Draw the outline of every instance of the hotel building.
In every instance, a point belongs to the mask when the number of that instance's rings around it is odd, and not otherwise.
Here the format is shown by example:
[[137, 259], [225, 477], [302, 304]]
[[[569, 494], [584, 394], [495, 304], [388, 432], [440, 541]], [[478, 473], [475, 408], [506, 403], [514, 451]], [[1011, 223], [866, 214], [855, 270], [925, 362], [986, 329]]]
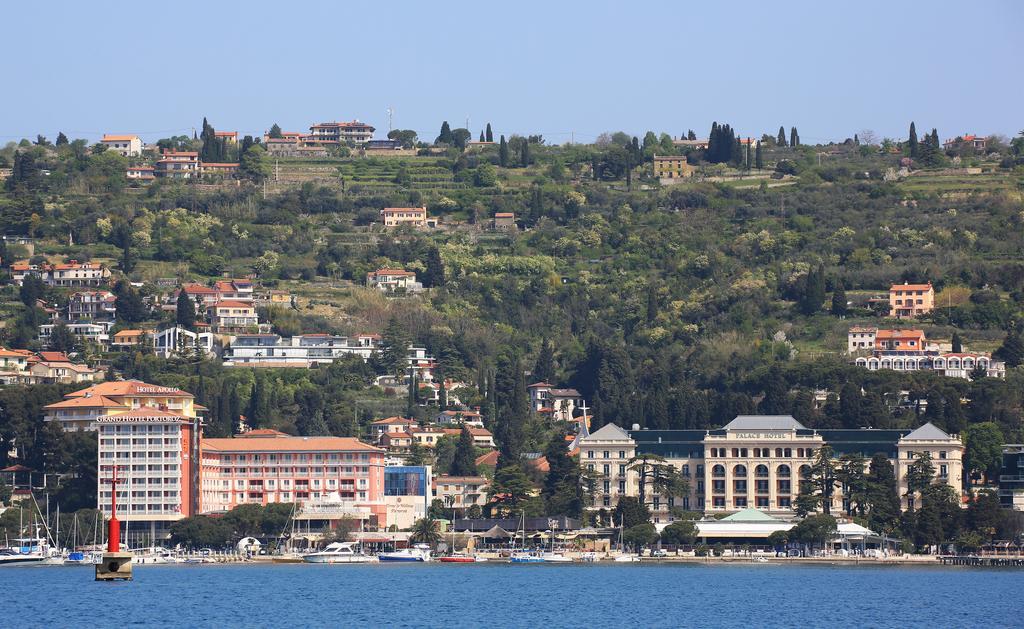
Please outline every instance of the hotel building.
[[931, 312], [934, 308], [934, 290], [931, 283], [923, 284], [913, 284], [905, 283], [892, 285], [889, 290], [890, 316], [898, 318], [914, 318]]
[[357, 355], [366, 360], [379, 348], [379, 339], [374, 335], [365, 335], [350, 339], [346, 337], [326, 334], [309, 334], [283, 338], [274, 334], [242, 334], [234, 337], [224, 351], [223, 358], [225, 366], [270, 367], [291, 366], [308, 367], [318, 364], [330, 364], [339, 359], [349, 355]]
[[157, 386], [134, 380], [105, 382], [65, 395], [65, 400], [44, 406], [44, 421], [58, 421], [65, 431], [86, 430], [96, 430], [101, 420], [140, 409], [156, 409], [170, 412], [182, 418], [193, 419], [197, 417], [197, 412], [205, 409], [195, 404], [193, 395], [172, 387]]
[[386, 525], [387, 519], [384, 497], [384, 451], [353, 438], [317, 436], [313, 437], [290, 436], [274, 430], [258, 429], [230, 438], [201, 438], [200, 509], [202, 513], [226, 512], [241, 504], [298, 503], [297, 519], [309, 520], [312, 527], [345, 518], [355, 518], [372, 525]]
[[362, 144], [372, 139], [375, 128], [368, 124], [357, 121], [349, 122], [328, 122], [312, 125], [310, 129], [310, 135], [303, 138], [307, 144]]
[[[790, 416], [739, 416], [719, 430], [641, 430], [636, 425], [629, 432], [611, 423], [579, 440], [580, 463], [599, 476], [596, 508], [613, 508], [620, 496], [638, 496], [638, 474], [630, 460], [635, 456], [650, 454], [662, 456], [689, 481], [689, 492], [681, 496], [662, 496], [648, 486], [646, 494], [656, 522], [672, 521], [670, 511], [674, 508], [707, 513], [729, 513], [749, 508], [785, 515], [794, 513], [796, 498], [820, 448], [829, 444], [837, 457], [848, 453], [862, 453], [868, 460], [877, 453], [884, 453], [894, 466], [903, 509], [913, 504], [913, 497], [907, 497], [907, 469], [924, 452], [930, 453], [938, 481], [948, 483], [960, 496], [962, 492], [962, 459], [964, 447], [958, 436], [951, 436], [929, 423], [915, 430], [839, 429], [808, 429]], [[843, 509], [845, 499], [838, 487], [833, 499], [833, 513]]]

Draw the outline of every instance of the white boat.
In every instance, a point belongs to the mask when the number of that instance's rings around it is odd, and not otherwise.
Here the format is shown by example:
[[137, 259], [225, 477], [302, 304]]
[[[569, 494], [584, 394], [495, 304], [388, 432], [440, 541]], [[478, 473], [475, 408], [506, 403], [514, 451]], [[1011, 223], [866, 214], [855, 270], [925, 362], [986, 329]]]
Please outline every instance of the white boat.
[[130, 550], [134, 555], [132, 560], [133, 564], [139, 565], [154, 564], [170, 564], [181, 563], [181, 560], [175, 556], [173, 552], [163, 547], [151, 547], [147, 548]]
[[560, 553], [546, 551], [541, 553], [540, 554], [541, 561], [547, 563], [571, 563], [573, 559]]
[[382, 562], [431, 562], [430, 547], [424, 544], [417, 544], [412, 547], [390, 552], [380, 553], [377, 558]]
[[376, 558], [358, 551], [354, 549], [355, 543], [351, 542], [333, 542], [320, 551], [303, 555], [302, 560], [307, 563], [327, 564], [344, 563], [368, 563], [376, 561]]
[[639, 562], [640, 558], [634, 555], [628, 554], [624, 555], [621, 555], [614, 558], [613, 562], [620, 562], [624, 563], [629, 562]]
[[542, 563], [544, 562], [539, 553], [532, 551], [520, 551], [512, 554], [509, 559], [510, 563]]
[[12, 565], [39, 564], [45, 560], [46, 556], [38, 552], [21, 552], [17, 549], [8, 548], [0, 549], [0, 566]]

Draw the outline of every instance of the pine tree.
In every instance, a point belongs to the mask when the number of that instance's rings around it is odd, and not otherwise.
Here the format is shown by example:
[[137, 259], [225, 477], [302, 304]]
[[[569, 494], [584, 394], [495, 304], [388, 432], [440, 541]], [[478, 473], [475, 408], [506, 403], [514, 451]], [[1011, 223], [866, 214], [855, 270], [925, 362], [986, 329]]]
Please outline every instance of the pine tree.
[[909, 156], [912, 158], [917, 158], [919, 153], [919, 146], [915, 123], [912, 121], [910, 125], [908, 142]]
[[392, 375], [400, 379], [405, 375], [408, 351], [411, 341], [405, 328], [395, 318], [391, 317], [383, 333], [381, 343], [381, 350], [379, 354], [379, 362], [381, 371], [388, 375]]
[[791, 127], [790, 138], [790, 147], [798, 147], [800, 143], [799, 141], [799, 137], [796, 126]]
[[549, 467], [541, 493], [545, 500], [550, 500], [559, 490], [561, 485], [569, 478], [574, 466], [574, 461], [570, 456], [561, 432], [556, 431], [545, 447], [544, 455]]
[[764, 168], [764, 164], [763, 160], [761, 142], [757, 141], [755, 152], [755, 168], [759, 170]]
[[125, 280], [121, 280], [116, 283], [114, 287], [116, 314], [117, 321], [128, 323], [136, 323], [144, 320], [147, 315], [146, 310], [141, 297], [137, 291]]
[[831, 314], [838, 317], [844, 317], [847, 313], [848, 308], [847, 303], [847, 299], [844, 287], [841, 281], [836, 283], [837, 284], [833, 292], [831, 306]]
[[493, 142], [493, 135], [491, 125], [488, 121], [486, 126], [485, 135], [485, 142]]
[[507, 168], [509, 164], [509, 148], [504, 135], [500, 135], [500, 139], [498, 156], [499, 158], [499, 165], [504, 168]]
[[272, 139], [278, 139], [283, 137], [282, 128], [275, 122], [271, 127], [268, 133], [268, 137]]
[[869, 528], [877, 532], [890, 534], [895, 533], [899, 526], [900, 510], [900, 503], [893, 465], [884, 453], [877, 453], [872, 457], [869, 467], [866, 481], [867, 485], [867, 503]]
[[448, 121], [443, 121], [439, 136], [435, 139], [435, 144], [445, 144], [449, 145], [453, 144], [454, 138], [450, 127]]
[[518, 464], [525, 440], [525, 429], [529, 414], [529, 399], [521, 363], [518, 357], [503, 355], [499, 364], [496, 381], [498, 420], [496, 427], [495, 436], [498, 441], [501, 454], [498, 466]]
[[780, 147], [786, 147], [787, 145], [786, 136], [784, 126], [780, 126], [778, 133], [777, 140], [777, 145]]
[[191, 330], [195, 327], [196, 319], [196, 315], [195, 304], [184, 289], [180, 289], [178, 295], [176, 305], [176, 324], [182, 327]]
[[478, 473], [476, 462], [476, 449], [473, 442], [473, 438], [467, 426], [463, 426], [457, 443], [453, 460], [449, 468], [449, 475], [454, 476], [476, 476]]
[[687, 139], [691, 141], [693, 141], [697, 139], [695, 132], [691, 129], [689, 129], [687, 135]]
[[547, 336], [544, 336], [534, 368], [531, 375], [532, 379], [536, 382], [542, 382], [551, 383], [555, 378], [553, 348]]
[[59, 132], [57, 138], [55, 142], [55, 146], [59, 146], [68, 145], [69, 141], [67, 137], [63, 132]]

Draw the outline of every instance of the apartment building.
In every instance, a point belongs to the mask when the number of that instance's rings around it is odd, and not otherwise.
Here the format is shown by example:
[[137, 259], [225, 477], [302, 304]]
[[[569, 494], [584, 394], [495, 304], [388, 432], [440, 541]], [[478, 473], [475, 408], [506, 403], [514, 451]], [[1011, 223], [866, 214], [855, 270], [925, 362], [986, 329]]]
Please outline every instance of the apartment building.
[[103, 320], [113, 320], [116, 316], [116, 298], [114, 294], [108, 291], [78, 291], [70, 295], [68, 303], [68, 319], [74, 321], [82, 319]]
[[424, 205], [423, 207], [398, 207], [384, 208], [380, 211], [381, 221], [385, 227], [395, 227], [406, 225], [418, 228], [435, 227], [437, 222], [436, 219], [428, 218], [427, 209]]
[[556, 388], [552, 385], [545, 382], [530, 384], [528, 388], [531, 406], [534, 412], [546, 416], [555, 421], [571, 421], [574, 416], [574, 411], [583, 403], [582, 395], [575, 389]]
[[316, 124], [310, 126], [310, 135], [303, 138], [307, 144], [333, 145], [344, 144], [362, 144], [372, 139], [375, 127], [357, 120], [349, 122], [327, 122]]
[[126, 135], [104, 134], [100, 143], [108, 148], [106, 150], [115, 152], [125, 157], [136, 157], [140, 156], [143, 148], [143, 142], [137, 135]]
[[432, 485], [434, 497], [443, 501], [446, 507], [460, 510], [475, 506], [483, 507], [487, 502], [487, 490], [489, 486], [488, 480], [482, 476], [454, 476], [443, 475], [434, 477]]
[[366, 360], [379, 348], [379, 339], [350, 339], [346, 337], [326, 334], [309, 334], [290, 337], [283, 337], [273, 334], [241, 334], [234, 337], [224, 351], [223, 358], [225, 366], [297, 366], [308, 367], [318, 364], [329, 364], [348, 355], [357, 355]]
[[259, 321], [255, 307], [252, 301], [228, 300], [220, 300], [207, 309], [207, 316], [213, 333], [228, 333], [238, 331], [244, 331], [258, 326]]
[[[656, 522], [670, 522], [672, 509], [701, 511], [708, 514], [733, 512], [749, 508], [785, 515], [794, 513], [795, 501], [821, 447], [827, 443], [837, 455], [859, 452], [869, 459], [877, 453], [884, 453], [894, 465], [903, 509], [913, 506], [914, 497], [907, 497], [907, 471], [911, 463], [925, 452], [930, 454], [938, 480], [949, 484], [958, 494], [962, 494], [962, 461], [964, 446], [958, 436], [948, 434], [929, 423], [914, 430], [840, 429], [808, 429], [790, 416], [739, 416], [719, 430], [642, 430], [635, 426], [629, 431], [610, 424], [579, 440], [580, 464], [600, 477], [596, 508], [613, 508], [620, 497], [639, 495], [638, 471], [631, 458], [645, 454], [661, 455], [689, 481], [689, 492], [681, 496], [661, 495], [648, 485], [646, 494]], [[833, 512], [844, 508], [846, 497], [838, 490], [833, 499]]]
[[176, 151], [164, 150], [156, 163], [155, 172], [156, 177], [176, 179], [193, 179], [198, 177], [200, 173], [200, 164], [198, 152], [188, 151]]
[[901, 319], [918, 317], [930, 313], [934, 308], [934, 290], [931, 283], [923, 284], [913, 284], [905, 283], [892, 285], [889, 290], [890, 316]]

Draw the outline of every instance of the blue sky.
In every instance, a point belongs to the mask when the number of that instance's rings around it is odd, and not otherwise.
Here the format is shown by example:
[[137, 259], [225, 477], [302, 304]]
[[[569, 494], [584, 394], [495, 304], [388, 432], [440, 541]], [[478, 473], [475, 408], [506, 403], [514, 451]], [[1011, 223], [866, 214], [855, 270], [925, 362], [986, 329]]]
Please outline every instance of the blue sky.
[[94, 2], [21, 2], [4, 7], [0, 28], [7, 51], [0, 108], [0, 142], [41, 133], [53, 139], [61, 129], [70, 136], [97, 139], [103, 132], [140, 134], [148, 140], [191, 131], [206, 115], [216, 128], [256, 135], [276, 121], [286, 130], [305, 130], [315, 121], [360, 119], [377, 126], [379, 138], [387, 132], [387, 107], [393, 107], [395, 128], [412, 128], [432, 140], [444, 119], [463, 127], [468, 116], [474, 137], [489, 120], [497, 133], [541, 133], [552, 142], [591, 141], [600, 132], [622, 130], [639, 135], [648, 129], [677, 135], [691, 128], [703, 137], [713, 120], [730, 123], [745, 136], [797, 125], [803, 142], [840, 140], [866, 128], [881, 136], [904, 137], [910, 120], [921, 130], [937, 127], [942, 138], [966, 132], [1014, 134], [1024, 128], [1024, 2], [1005, 1], [709, 2], [558, 2], [303, 2], [224, 1]]

